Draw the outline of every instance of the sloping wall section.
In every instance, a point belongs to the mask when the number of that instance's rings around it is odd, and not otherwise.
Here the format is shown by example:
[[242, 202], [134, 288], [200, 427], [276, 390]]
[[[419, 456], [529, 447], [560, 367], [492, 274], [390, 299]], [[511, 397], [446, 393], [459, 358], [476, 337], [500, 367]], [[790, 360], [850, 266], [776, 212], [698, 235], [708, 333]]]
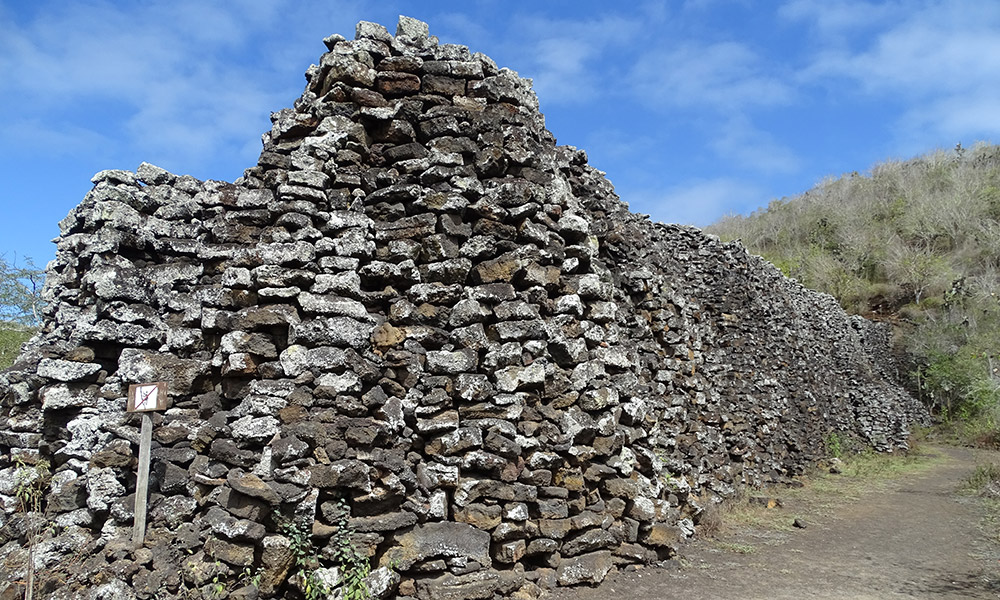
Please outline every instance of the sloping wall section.
[[[534, 598], [544, 587], [600, 582], [614, 567], [666, 558], [695, 531], [703, 509], [738, 486], [785, 479], [817, 460], [830, 433], [852, 435], [883, 451], [905, 446], [908, 424], [925, 414], [893, 381], [878, 357], [887, 340], [878, 326], [846, 315], [829, 296], [806, 290], [736, 243], [724, 244], [692, 228], [659, 224], [630, 212], [582, 151], [554, 144], [528, 81], [463, 46], [438, 44], [422, 22], [401, 18], [395, 37], [378, 24], [361, 22], [354, 41], [333, 35], [294, 108], [276, 112], [258, 163], [236, 182], [200, 181], [144, 164], [136, 170], [97, 173], [93, 189], [62, 223], [56, 259], [48, 268], [46, 323], [14, 367], [1, 375], [0, 588], [21, 589], [30, 548], [41, 595], [62, 598], [294, 598], [325, 584], [338, 589], [358, 573], [342, 549], [349, 538], [375, 569], [366, 582], [372, 595], [422, 598]], [[149, 526], [144, 547], [131, 547], [140, 418], [125, 411], [129, 383], [168, 381], [170, 406], [154, 416]], [[17, 493], [47, 469], [38, 512], [25, 512]]]

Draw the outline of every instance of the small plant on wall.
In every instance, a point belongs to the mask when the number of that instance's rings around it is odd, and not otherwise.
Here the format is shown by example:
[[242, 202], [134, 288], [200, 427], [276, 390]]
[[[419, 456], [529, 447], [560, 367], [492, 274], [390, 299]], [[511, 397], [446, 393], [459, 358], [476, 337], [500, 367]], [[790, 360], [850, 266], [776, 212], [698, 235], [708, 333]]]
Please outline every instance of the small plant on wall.
[[297, 576], [302, 590], [307, 600], [320, 600], [339, 590], [343, 600], [365, 600], [370, 597], [366, 579], [371, 571], [369, 558], [354, 545], [352, 538], [355, 532], [349, 525], [350, 508], [344, 498], [337, 501], [339, 511], [336, 521], [336, 531], [331, 541], [332, 552], [327, 555], [337, 563], [336, 576], [332, 582], [324, 572], [319, 553], [312, 541], [312, 534], [305, 525], [293, 519], [285, 518], [279, 522], [280, 531], [290, 540], [290, 549], [294, 558]]
[[30, 465], [22, 456], [15, 456], [15, 474], [16, 488], [15, 488], [19, 511], [25, 519], [27, 554], [25, 569], [25, 600], [30, 600], [34, 597], [35, 585], [34, 553], [45, 527], [45, 521], [42, 515], [44, 496], [49, 487], [51, 479], [50, 464], [42, 459]]

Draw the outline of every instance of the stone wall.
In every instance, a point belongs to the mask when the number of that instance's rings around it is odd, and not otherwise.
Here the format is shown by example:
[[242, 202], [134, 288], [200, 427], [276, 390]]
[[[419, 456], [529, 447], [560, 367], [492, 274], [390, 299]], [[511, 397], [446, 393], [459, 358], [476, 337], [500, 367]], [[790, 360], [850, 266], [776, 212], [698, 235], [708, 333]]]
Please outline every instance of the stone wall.
[[[44, 596], [63, 598], [295, 598], [310, 574], [335, 587], [343, 583], [341, 543], [349, 537], [375, 568], [367, 583], [372, 595], [422, 598], [534, 598], [544, 588], [599, 582], [614, 568], [666, 559], [695, 531], [705, 508], [742, 486], [787, 479], [818, 459], [831, 432], [852, 436], [886, 452], [906, 445], [907, 425], [925, 413], [885, 372], [885, 334], [875, 325], [846, 315], [829, 296], [806, 290], [736, 243], [724, 244], [692, 228], [658, 224], [630, 212], [581, 150], [554, 144], [527, 80], [462, 46], [438, 44], [422, 22], [401, 18], [395, 37], [378, 24], [361, 22], [353, 42], [333, 35], [294, 108], [275, 112], [258, 163], [234, 183], [195, 180], [143, 163], [136, 172], [104, 171], [93, 177], [94, 188], [60, 225], [57, 258], [48, 268], [46, 323], [13, 367], [1, 375], [0, 561], [8, 594], [23, 580], [29, 537]], [[153, 473], [145, 547], [131, 547], [139, 418], [124, 411], [129, 383], [168, 380], [171, 406], [154, 416]], [[16, 490], [43, 460], [53, 476], [44, 493], [44, 515], [19, 511]], [[311, 542], [318, 560], [297, 565]]]

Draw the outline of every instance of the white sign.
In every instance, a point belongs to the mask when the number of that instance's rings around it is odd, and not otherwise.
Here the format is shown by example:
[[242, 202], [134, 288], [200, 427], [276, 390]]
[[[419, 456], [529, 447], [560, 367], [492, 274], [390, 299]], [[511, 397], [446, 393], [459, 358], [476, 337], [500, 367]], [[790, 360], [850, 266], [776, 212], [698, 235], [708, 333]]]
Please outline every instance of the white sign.
[[150, 383], [134, 384], [130, 385], [127, 406], [127, 412], [166, 411], [167, 397], [167, 382], [154, 382]]

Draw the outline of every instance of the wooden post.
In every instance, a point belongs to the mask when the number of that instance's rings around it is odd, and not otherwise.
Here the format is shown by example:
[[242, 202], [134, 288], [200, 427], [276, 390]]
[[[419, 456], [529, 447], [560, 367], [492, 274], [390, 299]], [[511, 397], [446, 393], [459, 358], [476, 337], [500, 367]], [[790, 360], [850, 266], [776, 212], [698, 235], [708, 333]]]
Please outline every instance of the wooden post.
[[143, 412], [140, 439], [138, 474], [134, 511], [133, 543], [137, 548], [143, 545], [146, 523], [151, 446], [152, 430], [152, 420], [149, 414]]
[[131, 412], [141, 412], [141, 424], [136, 493], [134, 508], [133, 544], [137, 548], [143, 545], [146, 525], [150, 462], [152, 434], [152, 421], [149, 411], [165, 411], [167, 402], [167, 382], [152, 382], [154, 383], [134, 384], [130, 385], [126, 411]]
[[28, 555], [26, 569], [27, 573], [26, 584], [25, 600], [33, 600], [34, 582], [34, 546], [36, 545], [29, 540], [28, 545]]

